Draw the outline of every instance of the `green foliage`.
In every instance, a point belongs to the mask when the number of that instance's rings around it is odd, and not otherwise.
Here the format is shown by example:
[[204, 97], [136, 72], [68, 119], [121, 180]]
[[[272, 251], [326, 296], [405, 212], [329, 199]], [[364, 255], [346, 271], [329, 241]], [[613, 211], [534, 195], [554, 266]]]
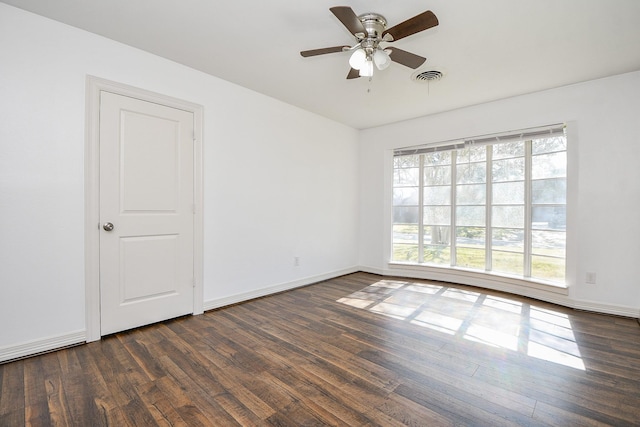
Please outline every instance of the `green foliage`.
[[392, 260], [400, 262], [419, 262], [419, 251], [417, 245], [399, 244], [393, 244], [393, 255]]
[[484, 239], [485, 229], [480, 227], [456, 227], [456, 233], [457, 237], [461, 237], [473, 239], [481, 238]]
[[456, 253], [457, 265], [461, 267], [467, 268], [471, 268], [480, 270], [484, 270], [485, 264], [485, 250], [472, 248], [458, 247]]

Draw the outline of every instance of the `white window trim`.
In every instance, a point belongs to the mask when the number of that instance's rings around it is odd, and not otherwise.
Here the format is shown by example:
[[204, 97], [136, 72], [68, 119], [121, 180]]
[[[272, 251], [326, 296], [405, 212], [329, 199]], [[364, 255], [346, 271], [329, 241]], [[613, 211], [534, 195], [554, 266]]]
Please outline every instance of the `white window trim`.
[[564, 295], [569, 295], [569, 286], [565, 283], [546, 282], [540, 279], [533, 279], [522, 277], [517, 277], [495, 272], [488, 272], [477, 270], [473, 270], [455, 266], [441, 266], [421, 264], [404, 263], [390, 260], [387, 264], [389, 270], [396, 274], [405, 273], [412, 273], [411, 277], [425, 278], [432, 280], [443, 281], [480, 287], [517, 294], [521, 294], [520, 290], [524, 288]]

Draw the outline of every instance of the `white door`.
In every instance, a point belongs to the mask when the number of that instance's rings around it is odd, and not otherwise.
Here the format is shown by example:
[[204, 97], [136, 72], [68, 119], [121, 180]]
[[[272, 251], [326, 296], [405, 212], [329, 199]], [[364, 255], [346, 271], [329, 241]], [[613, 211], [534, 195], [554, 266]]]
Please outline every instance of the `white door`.
[[100, 157], [100, 305], [101, 335], [107, 334], [164, 320], [193, 312], [194, 256], [194, 113], [103, 91], [100, 96], [99, 153]]

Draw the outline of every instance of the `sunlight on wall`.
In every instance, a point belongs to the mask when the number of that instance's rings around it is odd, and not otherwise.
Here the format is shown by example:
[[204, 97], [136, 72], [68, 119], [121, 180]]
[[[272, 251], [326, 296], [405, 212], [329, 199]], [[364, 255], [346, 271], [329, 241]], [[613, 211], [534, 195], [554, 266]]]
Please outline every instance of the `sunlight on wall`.
[[547, 309], [509, 299], [447, 286], [424, 283], [412, 283], [389, 280], [382, 280], [337, 301], [347, 305], [404, 321], [461, 339], [475, 342], [520, 353], [535, 358], [581, 370], [586, 370], [568, 316], [561, 312]]

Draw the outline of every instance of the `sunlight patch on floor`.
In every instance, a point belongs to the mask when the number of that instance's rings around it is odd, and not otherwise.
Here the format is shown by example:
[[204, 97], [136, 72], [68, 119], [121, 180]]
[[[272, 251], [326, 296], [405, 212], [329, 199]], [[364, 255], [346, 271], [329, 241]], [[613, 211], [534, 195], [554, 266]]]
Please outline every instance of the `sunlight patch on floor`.
[[462, 320], [457, 318], [430, 312], [420, 312], [411, 322], [411, 323], [451, 335], [455, 335], [456, 332], [462, 324]]
[[465, 340], [520, 353], [535, 358], [585, 371], [585, 366], [567, 314], [539, 307], [502, 297], [493, 296], [457, 288], [432, 284], [386, 280], [382, 280], [337, 301], [350, 306], [383, 315]]

